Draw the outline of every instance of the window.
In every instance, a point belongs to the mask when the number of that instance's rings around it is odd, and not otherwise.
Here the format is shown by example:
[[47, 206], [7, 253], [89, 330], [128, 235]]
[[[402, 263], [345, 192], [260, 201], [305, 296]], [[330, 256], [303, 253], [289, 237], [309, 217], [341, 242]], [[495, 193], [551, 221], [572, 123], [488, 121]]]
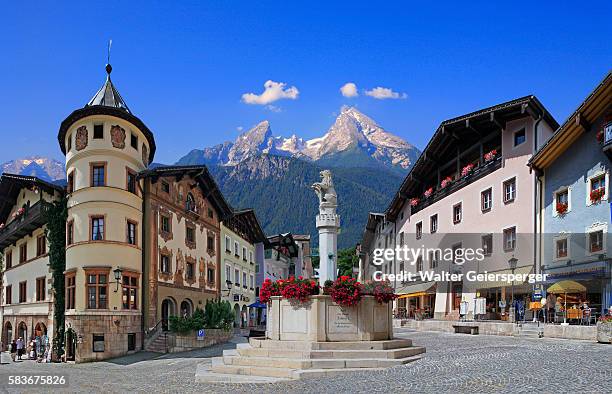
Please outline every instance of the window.
[[423, 271], [423, 260], [422, 256], [418, 256], [416, 263], [416, 271], [419, 272]]
[[254, 285], [254, 275], [252, 274], [250, 274], [250, 289], [253, 290], [255, 286]]
[[105, 239], [104, 217], [100, 216], [96, 216], [91, 218], [91, 240], [94, 241], [101, 241]]
[[242, 275], [242, 280], [243, 288], [245, 288], [245, 290], [248, 286], [247, 281], [247, 273], [243, 272]]
[[101, 124], [94, 124], [93, 133], [93, 139], [102, 139], [104, 138], [103, 129], [103, 125]]
[[12, 268], [12, 251], [7, 251], [5, 255], [5, 261], [6, 269], [8, 269]]
[[242, 257], [243, 261], [247, 261], [247, 249], [248, 248], [244, 247], [242, 249]]
[[400, 232], [399, 235], [399, 245], [402, 246], [404, 245], [405, 238], [404, 237], [404, 232]]
[[136, 184], [137, 186], [136, 177], [136, 173], [133, 171], [127, 168], [126, 173], [126, 189], [131, 193], [135, 194], [137, 193]]
[[210, 208], [208, 208], [208, 217], [212, 219], [213, 217], [214, 219], [214, 213], [212, 209]]
[[162, 215], [161, 216], [161, 231], [165, 233], [169, 233], [171, 232], [170, 219], [168, 216]]
[[108, 285], [108, 275], [107, 271], [86, 271], [86, 275], [87, 281], [86, 285], [87, 295], [87, 309], [107, 309]]
[[131, 132], [131, 137], [130, 144], [131, 142], [131, 147], [137, 150], [138, 150], [138, 137], [136, 134], [132, 133]]
[[418, 222], [416, 225], [416, 229], [415, 233], [416, 235], [416, 239], [421, 239], [422, 235], [422, 222]]
[[595, 253], [603, 251], [603, 230], [597, 230], [599, 231], [595, 231], [588, 234], [589, 245], [589, 249], [590, 253]]
[[568, 254], [568, 249], [567, 238], [563, 238], [556, 241], [556, 258], [559, 259], [566, 258]]
[[169, 194], [170, 192], [170, 187], [168, 182], [164, 181], [162, 181], [161, 184], [161, 188], [164, 193]]
[[91, 163], [91, 187], [102, 187], [106, 185], [106, 163]]
[[589, 194], [588, 199], [589, 197], [591, 203], [596, 203], [602, 200], [606, 197], [606, 179], [605, 174], [603, 174], [590, 179], [590, 187]]
[[128, 220], [127, 223], [127, 243], [131, 245], [137, 245], [137, 225], [135, 222]]
[[481, 208], [482, 212], [486, 212], [492, 209], [492, 189], [490, 188], [486, 190], [481, 192]]
[[190, 262], [187, 262], [186, 265], [186, 271], [185, 273], [186, 279], [191, 280], [195, 279], [194, 278], [194, 263]]
[[135, 351], [136, 349], [136, 334], [134, 333], [128, 333], [128, 338], [127, 336], [128, 342], [128, 346], [127, 350], [130, 351]]
[[503, 230], [504, 249], [506, 251], [511, 251], [515, 249], [516, 245], [516, 230], [515, 226], [510, 228], [506, 229]]
[[46, 297], [46, 279], [45, 277], [41, 277], [36, 279], [36, 301], [44, 301]]
[[67, 146], [66, 150], [67, 152], [71, 151], [72, 147], [72, 136], [70, 133], [67, 138]]
[[5, 288], [5, 304], [12, 304], [12, 285], [7, 285]]
[[186, 225], [186, 242], [190, 244], [195, 244], [195, 228], [189, 225]]
[[516, 196], [516, 180], [517, 179], [513, 178], [509, 180], [508, 180], [503, 183], [504, 196], [503, 198], [504, 203], [508, 203], [513, 202]]
[[524, 128], [520, 130], [515, 132], [514, 135], [514, 147], [520, 145], [526, 141], [526, 132]]
[[239, 244], [240, 243], [236, 242], [234, 244], [234, 253], [236, 257], [239, 257]]
[[462, 205], [463, 204], [459, 203], [453, 206], [453, 223], [456, 224], [460, 223], [462, 219]]
[[215, 270], [212, 268], [207, 268], [207, 281], [209, 285], [214, 284], [215, 280]]
[[429, 262], [429, 267], [430, 269], [434, 269], [437, 268], [438, 264], [438, 259], [437, 255], [435, 251], [430, 251], [429, 254], [428, 258]]
[[251, 251], [249, 251], [249, 261], [252, 265], [254, 263], [253, 256], [253, 252]]
[[19, 283], [19, 303], [23, 303], [27, 302], [27, 282], [25, 281]]
[[72, 245], [74, 242], [74, 222], [71, 220], [67, 222], [67, 245]]
[[74, 192], [74, 171], [72, 171], [68, 174], [67, 181], [67, 191], [69, 194]]
[[230, 252], [231, 254], [231, 238], [227, 236], [225, 236], [225, 248], [226, 252]]
[[238, 269], [235, 269], [234, 274], [234, 279], [235, 279], [234, 283], [237, 287], [240, 283], [240, 273]]
[[482, 248], [485, 256], [488, 256], [492, 254], [493, 250], [493, 238], [492, 234], [482, 235]]
[[553, 215], [564, 215], [570, 210], [569, 199], [569, 187], [564, 189], [560, 190], [555, 193], [555, 204], [553, 208]]
[[137, 300], [138, 288], [138, 276], [136, 273], [124, 272], [122, 278], [122, 308], [128, 310], [137, 310], [138, 308]]
[[231, 266], [226, 264], [225, 269], [225, 277], [226, 281], [230, 281], [231, 283]]
[[214, 252], [215, 248], [214, 241], [214, 237], [209, 235], [207, 237], [207, 250], [210, 251]]
[[46, 239], [45, 235], [41, 235], [37, 237], [37, 257], [44, 255], [46, 252]]
[[65, 308], [66, 310], [71, 309], [75, 309], [75, 303], [76, 281], [76, 277], [74, 272], [66, 274], [66, 291]]
[[104, 347], [105, 349], [104, 342], [104, 334], [92, 334], [93, 338], [93, 352], [104, 352]]
[[24, 242], [24, 243], [20, 245], [19, 250], [20, 251], [19, 258], [19, 262], [21, 263], [25, 263], [27, 260], [27, 242]]
[[438, 228], [438, 216], [437, 214], [430, 216], [430, 233], [436, 233]]
[[167, 274], [171, 273], [171, 269], [170, 256], [163, 254], [160, 257], [160, 271]]

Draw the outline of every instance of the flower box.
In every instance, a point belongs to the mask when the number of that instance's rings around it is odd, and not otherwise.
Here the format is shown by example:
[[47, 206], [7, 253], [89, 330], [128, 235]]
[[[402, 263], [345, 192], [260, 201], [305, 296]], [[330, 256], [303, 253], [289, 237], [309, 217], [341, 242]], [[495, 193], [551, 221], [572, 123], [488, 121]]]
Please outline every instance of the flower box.
[[431, 187], [427, 189], [424, 193], [424, 197], [427, 198], [431, 197], [431, 196], [433, 193], [433, 188]]
[[557, 203], [556, 206], [556, 212], [561, 216], [566, 214], [568, 209], [568, 204], [566, 203]]
[[414, 198], [410, 199], [410, 205], [411, 207], [415, 207], [419, 204], [420, 200], [417, 198]]
[[442, 187], [440, 188], [445, 188], [452, 183], [452, 178], [449, 176], [448, 176], [442, 180], [440, 186]]
[[493, 149], [485, 154], [484, 157], [485, 162], [490, 162], [494, 160], [497, 156], [497, 152], [498, 153], [496, 149]]
[[471, 174], [475, 167], [474, 164], [470, 163], [468, 164], [462, 168], [461, 172], [461, 176], [464, 177], [466, 177]]
[[599, 189], [592, 190], [590, 193], [590, 199], [592, 203], [597, 203], [601, 201], [605, 194], [605, 190], [602, 188], [597, 188]]

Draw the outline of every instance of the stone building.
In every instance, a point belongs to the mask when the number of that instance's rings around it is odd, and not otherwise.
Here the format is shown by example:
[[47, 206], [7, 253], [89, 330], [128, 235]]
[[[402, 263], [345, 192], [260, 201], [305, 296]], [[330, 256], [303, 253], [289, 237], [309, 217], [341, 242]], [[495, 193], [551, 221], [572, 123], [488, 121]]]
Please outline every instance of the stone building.
[[54, 300], [51, 282], [52, 277], [49, 267], [48, 245], [45, 234], [47, 221], [45, 213], [50, 203], [61, 198], [64, 193], [63, 188], [34, 177], [9, 174], [5, 173], [0, 179], [0, 252], [3, 256], [1, 305], [2, 329], [2, 342], [5, 346], [12, 340], [21, 337], [26, 341], [37, 336], [42, 337], [47, 335], [51, 344], [54, 325]]

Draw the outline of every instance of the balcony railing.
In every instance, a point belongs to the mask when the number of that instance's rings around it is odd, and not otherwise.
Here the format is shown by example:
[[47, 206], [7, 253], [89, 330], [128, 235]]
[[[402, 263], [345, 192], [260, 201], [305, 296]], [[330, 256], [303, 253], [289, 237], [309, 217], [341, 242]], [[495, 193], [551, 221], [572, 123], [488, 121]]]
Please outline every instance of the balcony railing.
[[500, 155], [498, 157], [475, 168], [469, 175], [455, 179], [447, 187], [441, 188], [438, 184], [438, 188], [428, 197], [420, 201], [417, 205], [412, 207], [411, 212], [413, 214], [431, 205], [481, 178], [492, 173], [501, 167], [502, 159]]
[[49, 205], [44, 202], [38, 202], [33, 205], [24, 208], [24, 213], [17, 217], [0, 229], [0, 250], [12, 244], [46, 223], [45, 212], [49, 209]]

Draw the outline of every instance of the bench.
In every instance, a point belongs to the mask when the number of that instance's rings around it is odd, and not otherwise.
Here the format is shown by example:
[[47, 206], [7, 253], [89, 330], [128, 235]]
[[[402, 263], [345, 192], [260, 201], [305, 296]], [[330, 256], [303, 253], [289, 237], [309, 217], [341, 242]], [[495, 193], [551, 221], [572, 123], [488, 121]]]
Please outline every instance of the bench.
[[462, 333], [466, 334], [477, 335], [479, 327], [476, 325], [453, 325], [453, 327], [455, 331], [455, 333]]

